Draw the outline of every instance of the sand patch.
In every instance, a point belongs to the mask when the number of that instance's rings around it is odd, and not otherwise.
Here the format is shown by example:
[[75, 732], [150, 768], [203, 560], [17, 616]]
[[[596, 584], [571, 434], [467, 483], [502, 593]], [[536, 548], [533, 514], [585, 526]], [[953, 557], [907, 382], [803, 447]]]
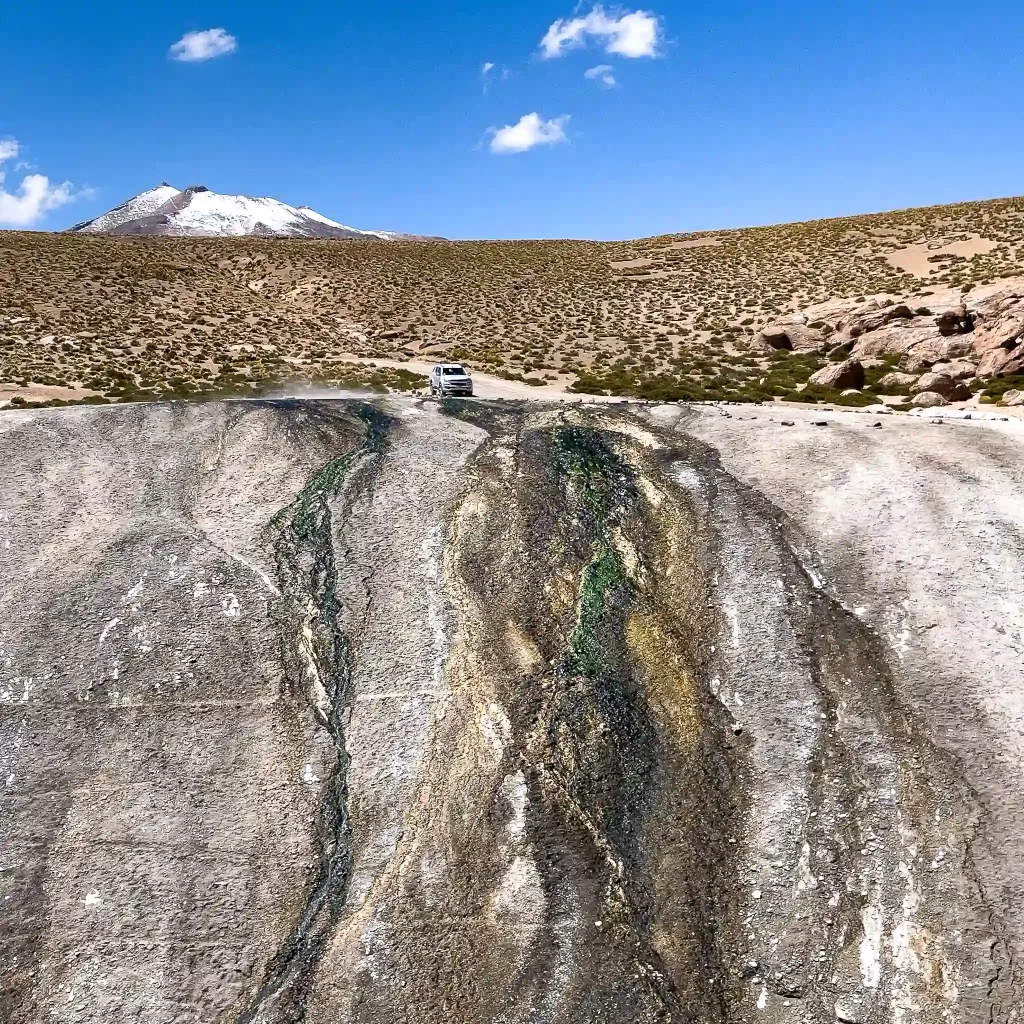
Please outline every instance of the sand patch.
[[910, 245], [886, 255], [888, 262], [899, 270], [920, 277], [927, 277], [933, 270], [942, 268], [943, 263], [929, 260], [933, 257], [947, 255], [969, 259], [974, 256], [988, 254], [1000, 244], [994, 240], [978, 236], [973, 237], [944, 244], [932, 241]]
[[637, 258], [637, 259], [618, 261], [611, 261], [610, 266], [616, 270], [620, 270], [630, 268], [640, 268], [652, 265], [654, 261], [646, 258]]
[[0, 383], [0, 408], [9, 405], [11, 399], [18, 396], [26, 400], [35, 402], [59, 400], [68, 401], [79, 401], [83, 399], [101, 393], [85, 388], [73, 388], [62, 386], [35, 384], [30, 382], [24, 387], [10, 383]]
[[722, 245], [723, 241], [720, 237], [702, 237], [671, 242], [668, 248], [675, 249], [688, 249], [706, 247], [717, 247]]

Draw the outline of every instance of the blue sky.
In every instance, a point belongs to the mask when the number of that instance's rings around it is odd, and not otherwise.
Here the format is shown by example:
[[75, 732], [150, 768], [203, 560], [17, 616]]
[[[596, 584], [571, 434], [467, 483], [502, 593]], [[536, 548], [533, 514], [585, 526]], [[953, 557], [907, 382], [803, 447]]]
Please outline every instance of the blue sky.
[[[467, 237], [624, 237], [781, 221], [1021, 193], [1024, 159], [1021, 117], [1024, 11], [1019, 4], [932, 2], [658, 2], [624, 7], [525, 0], [517, 4], [288, 2], [41, 2], [5, 5], [0, 13], [0, 159], [0, 216], [55, 230], [97, 213], [160, 181], [280, 198], [357, 226]], [[175, 61], [170, 48], [187, 34], [219, 28], [235, 41], [234, 50], [205, 60]], [[642, 30], [656, 24], [651, 57]], [[33, 176], [28, 199], [17, 192], [26, 175]], [[512, 152], [497, 150], [540, 139], [531, 149]]]

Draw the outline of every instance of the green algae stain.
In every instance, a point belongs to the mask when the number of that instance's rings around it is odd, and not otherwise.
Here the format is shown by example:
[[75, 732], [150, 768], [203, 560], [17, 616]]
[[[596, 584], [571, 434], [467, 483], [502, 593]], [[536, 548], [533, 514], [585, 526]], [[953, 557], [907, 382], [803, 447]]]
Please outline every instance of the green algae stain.
[[576, 624], [570, 636], [569, 645], [569, 666], [575, 673], [593, 678], [601, 674], [604, 666], [604, 643], [599, 636], [607, 618], [609, 596], [612, 590], [628, 583], [617, 555], [607, 544], [602, 543], [596, 556], [586, 567], [582, 576], [580, 601]]
[[611, 540], [611, 531], [614, 521], [626, 512], [635, 488], [632, 472], [598, 432], [578, 427], [562, 427], [554, 431], [553, 461], [557, 474], [571, 483], [570, 494], [583, 506], [579, 509], [594, 525], [595, 554], [583, 570], [576, 624], [570, 636], [565, 668], [574, 674], [596, 679], [607, 670], [607, 644], [619, 618], [609, 605], [615, 592], [629, 589], [632, 585]]
[[298, 494], [292, 504], [279, 511], [272, 519], [272, 525], [279, 529], [286, 527], [302, 540], [311, 540], [318, 528], [324, 500], [334, 495], [339, 491], [354, 463], [367, 454], [382, 452], [392, 420], [388, 416], [370, 404], [360, 403], [355, 406], [355, 412], [365, 425], [365, 435], [357, 450], [332, 460], [320, 468]]
[[561, 427], [554, 431], [554, 465], [557, 472], [577, 485], [584, 505], [602, 529], [608, 517], [621, 502], [620, 492], [632, 485], [631, 473], [619, 457], [595, 431], [577, 427]]

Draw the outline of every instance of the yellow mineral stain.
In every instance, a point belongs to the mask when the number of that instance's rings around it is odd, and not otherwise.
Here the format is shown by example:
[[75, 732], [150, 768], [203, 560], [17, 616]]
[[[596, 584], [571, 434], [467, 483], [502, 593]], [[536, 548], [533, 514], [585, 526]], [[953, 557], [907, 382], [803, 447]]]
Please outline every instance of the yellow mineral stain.
[[698, 736], [702, 724], [699, 708], [699, 696], [696, 681], [681, 652], [679, 642], [664, 626], [659, 615], [646, 608], [640, 608], [630, 616], [626, 629], [626, 641], [645, 683], [651, 706], [660, 719], [668, 742], [676, 741], [684, 751], [690, 748]]
[[543, 664], [544, 658], [535, 643], [531, 640], [516, 621], [509, 620], [507, 627], [507, 635], [508, 649], [520, 670], [526, 673], [534, 671]]

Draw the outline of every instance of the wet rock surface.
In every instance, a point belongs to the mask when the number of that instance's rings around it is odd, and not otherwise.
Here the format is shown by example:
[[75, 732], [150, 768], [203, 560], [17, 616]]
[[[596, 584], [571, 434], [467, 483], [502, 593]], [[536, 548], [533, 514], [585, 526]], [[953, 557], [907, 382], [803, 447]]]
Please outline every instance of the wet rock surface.
[[[0, 1020], [34, 1021], [273, 1022], [1019, 1021], [1022, 996], [1020, 802], [1021, 619], [1022, 493], [1018, 439], [978, 432], [961, 440], [973, 470], [935, 461], [931, 424], [876, 431], [745, 422], [667, 407], [578, 407], [389, 399], [152, 406], [0, 415], [7, 483], [0, 507], [0, 751], [4, 784], [0, 822]], [[871, 506], [883, 546], [849, 526], [840, 538], [809, 496], [824, 465], [869, 475], [871, 503], [908, 483], [892, 466], [894, 452], [970, 494], [990, 532], [964, 536], [955, 585], [908, 540], [909, 575], [888, 532], [901, 510]], [[986, 579], [1014, 653], [963, 639], [943, 661], [913, 621], [930, 580], [954, 621]], [[937, 514], [918, 525], [942, 539]]]

